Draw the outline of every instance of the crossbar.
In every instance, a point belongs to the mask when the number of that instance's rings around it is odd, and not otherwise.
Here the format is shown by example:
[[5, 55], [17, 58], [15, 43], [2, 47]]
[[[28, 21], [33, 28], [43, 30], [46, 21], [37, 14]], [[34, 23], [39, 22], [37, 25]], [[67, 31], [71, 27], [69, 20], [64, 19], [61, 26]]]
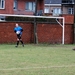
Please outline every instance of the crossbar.
[[20, 17], [25, 17], [38, 18], [56, 18], [63, 19], [65, 17], [59, 17], [47, 16], [39, 16], [27, 15], [19, 15], [7, 14], [0, 14], [0, 16], [7, 16]]

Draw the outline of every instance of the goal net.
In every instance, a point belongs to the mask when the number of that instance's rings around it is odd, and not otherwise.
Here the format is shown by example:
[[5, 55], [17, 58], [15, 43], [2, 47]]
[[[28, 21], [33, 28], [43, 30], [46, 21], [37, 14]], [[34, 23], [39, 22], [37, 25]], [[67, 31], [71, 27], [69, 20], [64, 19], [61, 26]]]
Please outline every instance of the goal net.
[[[0, 21], [4, 21], [4, 20], [9, 21], [16, 21], [14, 20], [18, 21], [22, 21], [26, 22], [24, 21], [29, 22], [34, 22], [34, 19], [36, 19], [36, 22], [39, 23], [58, 23], [62, 28], [62, 44], [64, 44], [64, 39], [65, 35], [64, 37], [65, 25], [65, 21], [64, 17], [60, 17], [46, 16], [40, 16], [26, 15], [19, 15], [5, 14], [0, 14], [0, 16], [1, 20]], [[37, 36], [36, 33], [35, 36]], [[15, 17], [16, 17], [16, 18], [15, 19]]]

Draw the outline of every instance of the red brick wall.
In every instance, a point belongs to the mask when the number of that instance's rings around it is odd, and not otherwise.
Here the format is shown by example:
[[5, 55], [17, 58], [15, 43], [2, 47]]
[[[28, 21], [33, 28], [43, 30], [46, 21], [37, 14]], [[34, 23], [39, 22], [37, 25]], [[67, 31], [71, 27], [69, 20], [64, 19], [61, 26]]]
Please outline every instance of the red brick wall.
[[40, 10], [44, 10], [44, 0], [37, 0], [38, 3], [36, 4], [38, 5], [37, 9]]
[[53, 43], [60, 43], [61, 42], [62, 34], [62, 29], [60, 25], [54, 25], [46, 24], [48, 25], [42, 24], [43, 25], [39, 24], [38, 27], [38, 38], [40, 42], [44, 42]]
[[[51, 24], [53, 25], [49, 24], [39, 24], [38, 23], [37, 28], [38, 42], [41, 43], [61, 43], [62, 39], [62, 27], [59, 25], [55, 25]], [[9, 23], [5, 22], [6, 23], [0, 22], [0, 43], [15, 43], [16, 41], [16, 36], [13, 30], [15, 26], [15, 21], [14, 23], [12, 22], [7, 22]], [[26, 43], [33, 43], [34, 41], [33, 37], [34, 39], [34, 32], [33, 28], [34, 30], [33, 24], [29, 23], [26, 23], [22, 22], [24, 23], [19, 23], [23, 28], [24, 29], [23, 33], [22, 38], [25, 44]], [[65, 44], [73, 43], [73, 25], [71, 24], [66, 24], [65, 27]]]
[[[61, 43], [62, 41], [62, 27], [59, 25], [53, 25], [47, 24], [49, 25], [41, 24], [43, 25], [38, 25], [38, 38], [39, 42], [53, 43]], [[73, 25], [65, 25], [65, 44], [68, 44], [73, 43]]]
[[[0, 43], [12, 43], [16, 42], [16, 38], [17, 39], [13, 29], [14, 29], [15, 25], [15, 23], [12, 23], [8, 22], [10, 23], [4, 22], [6, 23], [0, 23]], [[22, 37], [24, 42], [27, 43], [33, 42], [33, 25], [32, 24], [24, 23], [19, 23], [23, 28], [24, 29]]]
[[65, 23], [68, 24], [73, 24], [74, 20], [74, 16], [72, 15], [64, 14], [63, 16], [65, 19]]
[[73, 29], [73, 24], [66, 24], [65, 27], [65, 42], [66, 44], [70, 44], [73, 43], [73, 37], [74, 39], [73, 32], [74, 32]]
[[3, 14], [12, 14], [13, 12], [13, 0], [10, 0], [10, 2], [7, 0], [5, 0], [5, 9], [0, 9], [0, 13]]
[[[31, 11], [25, 11], [25, 2], [30, 1], [36, 1], [34, 0], [18, 0], [18, 10], [14, 10], [13, 7], [14, 0], [8, 0], [10, 1], [6, 0], [5, 1], [5, 9], [0, 9], [0, 13], [3, 14], [22, 14], [29, 15], [33, 15], [35, 13], [33, 11], [29, 12]], [[42, 1], [38, 0], [38, 5], [37, 3], [38, 7], [37, 5], [37, 10], [44, 10], [44, 0], [40, 0]]]

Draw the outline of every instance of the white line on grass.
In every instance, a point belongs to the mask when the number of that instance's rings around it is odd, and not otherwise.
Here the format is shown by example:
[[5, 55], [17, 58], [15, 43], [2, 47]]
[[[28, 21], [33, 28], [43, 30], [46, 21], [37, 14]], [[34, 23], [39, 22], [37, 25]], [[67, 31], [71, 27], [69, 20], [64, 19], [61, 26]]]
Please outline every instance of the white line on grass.
[[63, 65], [61, 66], [45, 66], [41, 67], [43, 66], [39, 67], [30, 67], [18, 68], [13, 68], [1, 69], [0, 70], [18, 70], [31, 69], [43, 69], [56, 68], [64, 68], [75, 67], [75, 65]]

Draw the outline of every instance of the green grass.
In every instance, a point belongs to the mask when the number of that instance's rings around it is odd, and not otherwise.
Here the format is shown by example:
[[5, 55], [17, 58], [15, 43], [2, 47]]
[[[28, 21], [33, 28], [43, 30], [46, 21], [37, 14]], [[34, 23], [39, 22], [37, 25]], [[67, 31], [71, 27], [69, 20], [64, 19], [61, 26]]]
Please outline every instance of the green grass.
[[15, 48], [15, 45], [10, 45], [4, 44], [6, 45], [2, 44], [4, 45], [0, 45], [0, 75], [75, 75], [75, 51], [71, 50], [75, 47], [75, 45], [56, 45], [40, 44], [36, 45], [32, 44], [28, 44], [24, 46], [26, 47], [19, 46], [18, 48]]

